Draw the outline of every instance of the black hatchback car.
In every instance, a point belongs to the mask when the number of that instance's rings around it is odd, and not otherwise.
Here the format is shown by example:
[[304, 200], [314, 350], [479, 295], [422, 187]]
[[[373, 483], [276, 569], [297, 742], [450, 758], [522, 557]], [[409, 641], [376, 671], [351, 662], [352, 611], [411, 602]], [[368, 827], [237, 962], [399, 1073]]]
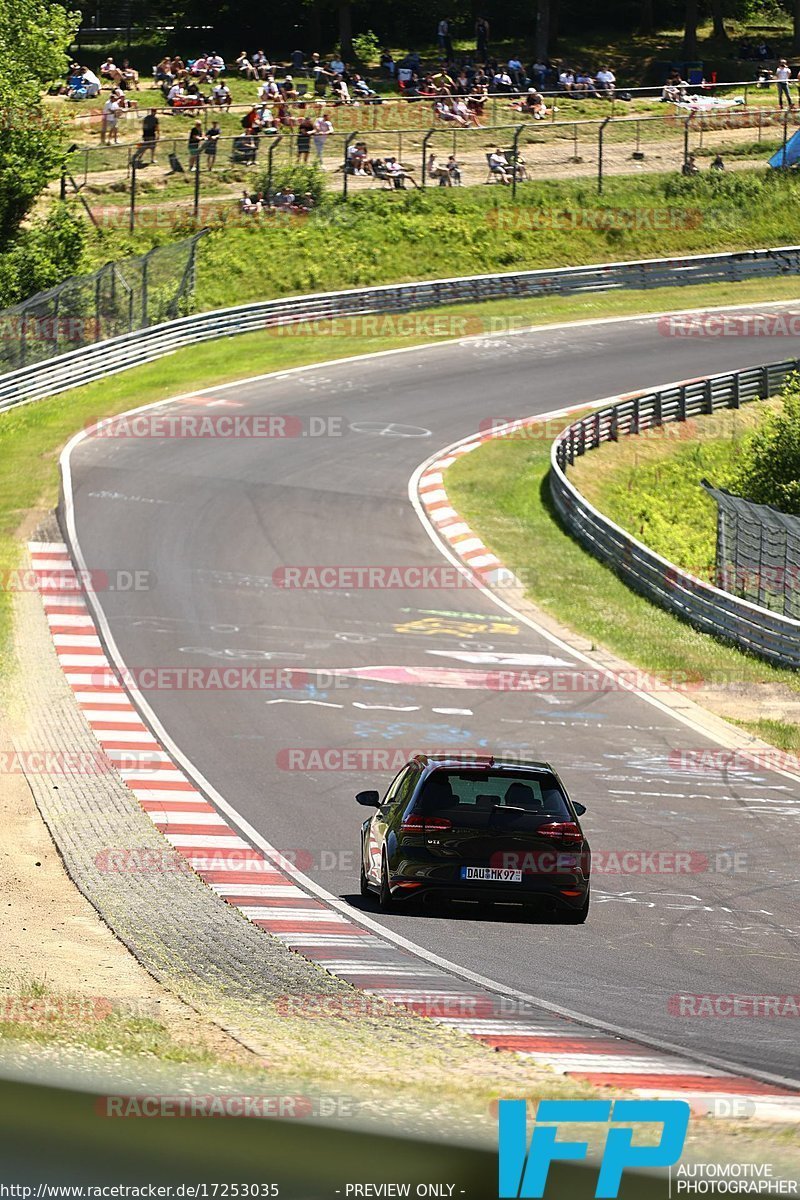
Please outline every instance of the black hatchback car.
[[397, 774], [381, 801], [378, 791], [361, 791], [356, 798], [359, 803], [378, 810], [361, 825], [361, 895], [377, 894], [380, 908], [388, 911], [399, 898], [438, 896], [445, 899], [534, 906], [552, 910], [567, 923], [584, 923], [589, 912], [591, 851], [578, 821], [586, 807], [571, 801], [555, 770], [547, 762], [516, 761], [470, 756], [418, 755]]

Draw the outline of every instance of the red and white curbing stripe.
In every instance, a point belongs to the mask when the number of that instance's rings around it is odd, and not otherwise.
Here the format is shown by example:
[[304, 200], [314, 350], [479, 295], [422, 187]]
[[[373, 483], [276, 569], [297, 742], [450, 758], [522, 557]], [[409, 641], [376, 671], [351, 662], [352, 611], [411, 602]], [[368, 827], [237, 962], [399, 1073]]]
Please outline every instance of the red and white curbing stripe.
[[[800, 1120], [800, 1093], [701, 1064], [600, 1031], [546, 1010], [507, 1001], [502, 996], [470, 984], [394, 945], [309, 895], [267, 857], [244, 840], [172, 760], [142, 720], [107, 657], [64, 543], [30, 543], [29, 551], [58, 657], [78, 704], [99, 743], [153, 823], [193, 870], [224, 900], [291, 948], [366, 993], [405, 1007], [472, 1036], [495, 1049], [517, 1052], [574, 1079], [646, 1097], [686, 1098], [697, 1112], [720, 1116], [741, 1115], [744, 1102], [751, 1116], [785, 1120]], [[503, 565], [484, 549], [447, 504], [440, 473], [455, 458], [444, 458], [424, 477], [431, 514], [438, 510], [443, 531], [449, 529], [453, 547], [461, 546], [465, 562], [487, 579]], [[493, 434], [464, 445], [463, 454]]]

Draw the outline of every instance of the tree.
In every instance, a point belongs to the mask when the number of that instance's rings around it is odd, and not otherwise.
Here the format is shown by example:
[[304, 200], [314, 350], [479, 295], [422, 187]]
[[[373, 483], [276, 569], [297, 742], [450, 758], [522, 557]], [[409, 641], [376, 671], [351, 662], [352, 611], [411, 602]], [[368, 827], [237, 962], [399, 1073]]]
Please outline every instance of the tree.
[[0, 245], [4, 248], [11, 242], [39, 194], [59, 170], [64, 156], [64, 137], [58, 121], [48, 114], [42, 103], [41, 94], [46, 84], [64, 77], [68, 64], [66, 51], [78, 26], [79, 17], [50, 0], [0, 0], [0, 61], [4, 64], [0, 76]]
[[686, 0], [683, 48], [683, 55], [687, 60], [696, 59], [698, 51], [697, 36], [698, 12], [697, 0]]
[[780, 409], [768, 411], [755, 431], [744, 441], [739, 468], [731, 478], [730, 490], [756, 503], [770, 505], [783, 512], [800, 515], [800, 378], [793, 374], [786, 382], [781, 394], [782, 403]]

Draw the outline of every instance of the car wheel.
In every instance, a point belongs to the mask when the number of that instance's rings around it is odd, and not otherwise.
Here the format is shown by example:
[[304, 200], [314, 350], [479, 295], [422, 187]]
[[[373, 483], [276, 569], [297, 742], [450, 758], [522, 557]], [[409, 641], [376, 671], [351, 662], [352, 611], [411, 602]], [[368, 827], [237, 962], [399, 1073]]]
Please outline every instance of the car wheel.
[[393, 906], [393, 900], [390, 888], [389, 880], [388, 866], [385, 855], [382, 859], [381, 868], [379, 899], [379, 908], [385, 912], [389, 911]]
[[581, 924], [586, 922], [588, 915], [590, 902], [588, 895], [585, 902], [579, 910], [563, 910], [561, 914], [561, 922], [567, 924]]

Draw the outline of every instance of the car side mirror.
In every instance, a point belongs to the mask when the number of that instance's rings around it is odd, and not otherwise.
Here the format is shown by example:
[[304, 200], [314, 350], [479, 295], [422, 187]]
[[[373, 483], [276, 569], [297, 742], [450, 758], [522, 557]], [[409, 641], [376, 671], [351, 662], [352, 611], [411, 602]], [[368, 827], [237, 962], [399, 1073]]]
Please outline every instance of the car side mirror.
[[587, 811], [586, 806], [578, 802], [573, 802], [573, 806], [577, 815], [580, 816], [584, 815]]
[[380, 796], [378, 790], [366, 790], [356, 794], [356, 800], [360, 805], [377, 808], [380, 804]]

